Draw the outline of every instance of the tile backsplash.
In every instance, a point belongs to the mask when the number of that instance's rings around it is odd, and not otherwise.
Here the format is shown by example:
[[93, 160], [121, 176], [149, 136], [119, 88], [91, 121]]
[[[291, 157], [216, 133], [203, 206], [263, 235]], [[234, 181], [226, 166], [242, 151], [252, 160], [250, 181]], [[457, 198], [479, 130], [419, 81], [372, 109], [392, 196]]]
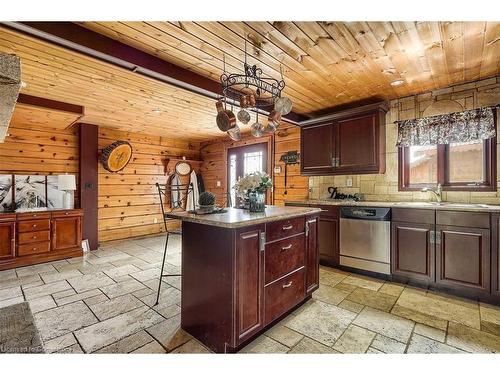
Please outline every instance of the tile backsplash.
[[[441, 114], [499, 104], [500, 100], [500, 77], [496, 77], [446, 88], [418, 95], [398, 99], [390, 101], [390, 109], [386, 115], [386, 174], [374, 174], [331, 176], [318, 176], [309, 178], [309, 199], [321, 199], [329, 197], [328, 186], [338, 186], [340, 192], [349, 194], [360, 193], [364, 195], [364, 199], [370, 201], [427, 201], [433, 199], [432, 193], [398, 191], [398, 151], [396, 146], [397, 128], [395, 121]], [[495, 192], [443, 192], [443, 199], [447, 201], [469, 203], [479, 203], [500, 204], [500, 188]], [[352, 187], [347, 186], [347, 179], [352, 179]], [[500, 155], [499, 145], [497, 142], [497, 161]], [[497, 162], [497, 170], [499, 170], [500, 162]], [[500, 176], [500, 172], [497, 172], [497, 180]], [[500, 187], [499, 181], [496, 187]]]

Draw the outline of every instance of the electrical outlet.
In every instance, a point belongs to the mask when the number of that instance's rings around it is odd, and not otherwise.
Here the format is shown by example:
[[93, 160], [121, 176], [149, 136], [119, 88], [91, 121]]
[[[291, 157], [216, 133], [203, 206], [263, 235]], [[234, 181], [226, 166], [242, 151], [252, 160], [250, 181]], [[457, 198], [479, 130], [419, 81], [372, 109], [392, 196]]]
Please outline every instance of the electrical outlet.
[[353, 182], [352, 178], [348, 178], [347, 177], [346, 182], [347, 187], [351, 187], [353, 186]]
[[153, 221], [154, 224], [157, 224], [158, 223], [158, 219], [156, 218], [154, 218]]
[[216, 185], [217, 187], [221, 187], [221, 181], [216, 181]]
[[274, 173], [277, 174], [281, 173], [281, 166], [275, 166], [274, 169]]

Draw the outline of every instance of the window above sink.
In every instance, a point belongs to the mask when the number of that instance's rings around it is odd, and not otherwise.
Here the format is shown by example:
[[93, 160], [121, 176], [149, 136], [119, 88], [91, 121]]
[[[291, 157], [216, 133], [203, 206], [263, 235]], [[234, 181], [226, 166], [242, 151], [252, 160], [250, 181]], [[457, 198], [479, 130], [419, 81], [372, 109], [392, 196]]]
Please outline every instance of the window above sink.
[[464, 143], [452, 143], [448, 145], [432, 145], [399, 147], [399, 159], [398, 163], [399, 181], [399, 190], [420, 190], [425, 187], [435, 187], [439, 182], [445, 191], [496, 191], [496, 138]]

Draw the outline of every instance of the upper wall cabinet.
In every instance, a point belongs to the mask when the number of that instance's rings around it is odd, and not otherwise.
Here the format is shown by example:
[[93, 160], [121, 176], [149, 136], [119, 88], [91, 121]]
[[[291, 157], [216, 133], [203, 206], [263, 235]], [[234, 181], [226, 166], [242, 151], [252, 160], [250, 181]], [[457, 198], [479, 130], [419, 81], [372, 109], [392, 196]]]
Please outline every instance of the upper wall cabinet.
[[379, 104], [366, 106], [335, 113], [324, 117], [304, 122], [301, 131], [301, 175], [334, 175], [380, 173], [385, 173], [385, 114], [388, 110], [384, 102]]

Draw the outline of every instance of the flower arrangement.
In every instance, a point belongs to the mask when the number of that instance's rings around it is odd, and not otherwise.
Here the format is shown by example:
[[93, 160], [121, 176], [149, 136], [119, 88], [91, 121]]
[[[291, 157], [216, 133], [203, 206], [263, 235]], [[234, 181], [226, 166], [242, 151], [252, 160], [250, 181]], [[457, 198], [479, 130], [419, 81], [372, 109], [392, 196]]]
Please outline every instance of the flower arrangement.
[[271, 178], [266, 173], [262, 172], [254, 172], [239, 178], [234, 187], [238, 196], [242, 198], [247, 197], [249, 193], [254, 192], [261, 193], [265, 193], [267, 189], [271, 188], [273, 186]]
[[273, 186], [271, 178], [266, 173], [260, 172], [255, 172], [238, 179], [235, 185], [236, 194], [243, 199], [245, 208], [247, 208], [251, 211], [256, 212], [263, 212], [265, 209], [265, 191]]

